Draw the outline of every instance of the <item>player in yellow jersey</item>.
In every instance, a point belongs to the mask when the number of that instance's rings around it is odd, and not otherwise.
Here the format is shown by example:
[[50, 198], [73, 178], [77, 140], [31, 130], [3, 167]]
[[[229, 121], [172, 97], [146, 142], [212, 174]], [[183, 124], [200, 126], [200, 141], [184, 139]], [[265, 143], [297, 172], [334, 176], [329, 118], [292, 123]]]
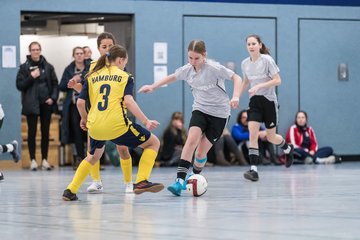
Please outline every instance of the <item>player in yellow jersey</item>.
[[[128, 149], [126, 146], [117, 146], [117, 150], [120, 156], [120, 160], [125, 186], [125, 193], [133, 193], [132, 172], [132, 159]], [[105, 55], [113, 45], [114, 46], [116, 43], [115, 37], [111, 33], [105, 32], [98, 35], [97, 42], [98, 50], [101, 56]], [[90, 174], [93, 180], [91, 184], [86, 190], [90, 193], [101, 193], [103, 190], [103, 185], [101, 180], [100, 171], [100, 162], [97, 162], [91, 170]], [[69, 81], [68, 87], [73, 88], [77, 91], [80, 92], [82, 88], [82, 84], [77, 82], [73, 80], [74, 81]], [[90, 68], [90, 72], [95, 66], [97, 61], [92, 61]]]
[[[104, 151], [106, 140], [110, 140], [117, 145], [124, 145], [128, 147], [140, 147], [145, 149], [140, 159], [138, 172], [134, 186], [134, 193], [139, 194], [146, 192], [159, 192], [164, 188], [164, 184], [148, 182], [159, 149], [160, 143], [159, 139], [150, 132], [160, 124], [157, 121], [148, 119], [134, 100], [132, 95], [134, 82], [133, 77], [123, 70], [127, 62], [127, 53], [125, 48], [116, 44], [110, 49], [108, 53], [100, 58], [94, 68], [89, 74], [78, 99], [77, 104], [81, 118], [80, 124], [83, 129], [88, 131], [90, 138], [90, 150], [88, 156], [82, 161], [77, 170], [72, 181], [63, 194], [63, 199], [67, 201], [73, 201], [78, 199], [76, 193], [90, 172], [94, 164], [98, 162]], [[146, 129], [137, 124], [130, 121], [127, 116], [127, 108], [131, 111], [133, 115], [145, 125]], [[89, 113], [86, 112], [85, 103], [86, 99], [90, 100], [91, 107]]]

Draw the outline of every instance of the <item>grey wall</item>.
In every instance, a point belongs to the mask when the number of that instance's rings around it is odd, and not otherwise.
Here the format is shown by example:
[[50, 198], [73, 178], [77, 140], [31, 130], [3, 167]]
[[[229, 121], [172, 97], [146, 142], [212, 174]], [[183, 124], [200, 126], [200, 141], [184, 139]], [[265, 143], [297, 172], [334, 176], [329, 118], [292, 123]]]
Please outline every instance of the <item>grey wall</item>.
[[[309, 112], [311, 124], [315, 127], [320, 145], [332, 145], [339, 154], [360, 154], [359, 141], [356, 135], [360, 128], [357, 122], [359, 115], [359, 101], [356, 95], [359, 90], [359, 50], [356, 46], [360, 37], [360, 7], [335, 7], [217, 3], [190, 2], [136, 1], [124, 1], [106, 0], [102, 1], [84, 0], [73, 1], [65, 0], [54, 1], [50, 4], [45, 0], [4, 0], [0, 9], [0, 26], [1, 32], [0, 45], [15, 45], [19, 50], [20, 18], [20, 11], [76, 12], [134, 14], [135, 58], [135, 67], [136, 87], [153, 82], [153, 42], [168, 42], [168, 71], [171, 73], [186, 62], [186, 45], [191, 38], [203, 37], [208, 43], [208, 55], [224, 64], [230, 60], [235, 62], [238, 70], [242, 59], [247, 56], [244, 38], [247, 34], [256, 33], [263, 37], [264, 42], [268, 44], [281, 70], [282, 83], [278, 90], [280, 109], [280, 120], [279, 133], [284, 134], [293, 120], [295, 112], [300, 108]], [[159, 137], [166, 126], [173, 111], [184, 110], [188, 121], [191, 97], [181, 82], [177, 82], [150, 95], [137, 94], [137, 101], [148, 116], [161, 122], [161, 127], [155, 132]], [[6, 119], [0, 133], [1, 143], [15, 139], [20, 140], [20, 94], [15, 87], [15, 78], [17, 69], [0, 69], [0, 100], [6, 112]], [[348, 62], [350, 78], [348, 82], [338, 82], [336, 69], [339, 62]], [[246, 106], [248, 100], [244, 96], [241, 100], [242, 107]], [[234, 123], [237, 113], [233, 111], [230, 126]], [[232, 92], [230, 83], [227, 91]]]

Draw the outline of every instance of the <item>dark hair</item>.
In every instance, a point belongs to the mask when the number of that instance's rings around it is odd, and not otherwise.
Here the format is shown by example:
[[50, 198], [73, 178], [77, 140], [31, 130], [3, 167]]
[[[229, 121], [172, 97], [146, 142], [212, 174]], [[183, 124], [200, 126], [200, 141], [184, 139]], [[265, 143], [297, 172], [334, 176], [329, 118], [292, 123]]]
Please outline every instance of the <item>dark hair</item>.
[[298, 126], [297, 122], [297, 118], [299, 113], [303, 113], [305, 115], [306, 121], [305, 126], [307, 126], [308, 120], [308, 116], [306, 112], [302, 110], [301, 110], [296, 113], [294, 123]]
[[38, 45], [40, 49], [41, 52], [41, 46], [39, 42], [35, 41], [34, 41], [30, 43], [28, 47], [30, 53], [31, 51], [32, 44], [33, 45]]
[[100, 47], [101, 41], [104, 39], [111, 39], [113, 42], [115, 46], [116, 42], [115, 38], [112, 33], [106, 32], [104, 32], [100, 34], [97, 39], [97, 46]]
[[[184, 117], [182, 112], [173, 112], [172, 116], [171, 114], [171, 119], [168, 126], [167, 127], [165, 131], [165, 132], [170, 131], [175, 135], [177, 135], [177, 129], [172, 125], [173, 120], [181, 120], [181, 121], [184, 125]], [[183, 141], [183, 143], [185, 143], [187, 136], [187, 134], [185, 129], [184, 126], [182, 130], [181, 128], [181, 137]]]
[[193, 40], [189, 43], [188, 47], [188, 51], [193, 51], [200, 54], [204, 55], [206, 52], [206, 47], [204, 41], [200, 40]]
[[84, 49], [81, 47], [77, 46], [73, 48], [72, 54], [73, 58], [75, 56], [75, 52], [78, 48], [79, 49], [84, 53]]
[[247, 110], [244, 110], [240, 111], [237, 117], [237, 123], [242, 125], [242, 122], [241, 121], [243, 113], [247, 112]]
[[246, 43], [248, 39], [252, 37], [256, 39], [260, 45], [261, 43], [262, 45], [262, 46], [260, 50], [261, 55], [262, 54], [265, 54], [270, 55], [270, 51], [261, 40], [260, 36], [256, 35], [257, 34], [253, 34], [248, 36], [247, 35], [246, 41]]
[[126, 58], [127, 56], [127, 50], [122, 46], [119, 45], [115, 45], [110, 48], [108, 53], [100, 57], [97, 62], [94, 68], [88, 75], [89, 76], [95, 72], [103, 68], [107, 65], [107, 59], [109, 63], [110, 63], [114, 62], [118, 57], [122, 58]]

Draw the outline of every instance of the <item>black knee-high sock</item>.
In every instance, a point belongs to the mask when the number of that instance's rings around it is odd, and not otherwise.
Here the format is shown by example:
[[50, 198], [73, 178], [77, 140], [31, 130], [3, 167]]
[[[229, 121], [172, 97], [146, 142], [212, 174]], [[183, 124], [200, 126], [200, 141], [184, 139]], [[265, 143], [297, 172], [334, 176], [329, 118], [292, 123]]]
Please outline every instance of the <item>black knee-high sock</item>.
[[259, 149], [253, 148], [249, 148], [249, 157], [250, 165], [255, 166], [257, 166], [258, 165], [260, 160], [259, 153]]
[[187, 173], [191, 165], [191, 162], [181, 159], [180, 159], [177, 170], [177, 178], [181, 178], [181, 179], [185, 180]]

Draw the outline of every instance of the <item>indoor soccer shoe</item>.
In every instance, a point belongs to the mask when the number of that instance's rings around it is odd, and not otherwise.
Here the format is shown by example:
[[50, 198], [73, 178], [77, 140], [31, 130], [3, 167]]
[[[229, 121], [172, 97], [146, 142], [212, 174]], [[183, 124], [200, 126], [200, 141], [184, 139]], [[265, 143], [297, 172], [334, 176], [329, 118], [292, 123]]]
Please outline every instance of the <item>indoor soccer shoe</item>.
[[169, 188], [166, 189], [172, 193], [177, 196], [181, 196], [181, 191], [186, 189], [186, 181], [184, 181], [184, 184], [181, 184], [177, 179], [176, 182], [173, 184], [167, 187]]
[[64, 191], [63, 196], [63, 200], [66, 201], [74, 201], [78, 200], [78, 196], [77, 198], [76, 194], [73, 193], [69, 190], [71, 189], [67, 189], [65, 190]]
[[12, 144], [14, 148], [13, 151], [10, 152], [11, 155], [14, 161], [14, 162], [18, 162], [20, 158], [18, 151], [18, 142], [15, 140], [10, 143]]
[[163, 184], [159, 183], [153, 183], [146, 180], [144, 180], [136, 184], [134, 184], [133, 192], [136, 194], [140, 194], [146, 192], [150, 192], [155, 193], [160, 191], [163, 190], [164, 186]]
[[258, 173], [257, 172], [253, 170], [250, 170], [244, 173], [244, 178], [252, 181], [258, 181], [259, 179]]
[[103, 190], [103, 186], [101, 181], [93, 181], [89, 187], [87, 188], [87, 192], [90, 193], [101, 193]]
[[4, 176], [2, 172], [0, 172], [0, 181], [4, 180]]
[[291, 149], [289, 153], [287, 154], [285, 154], [285, 158], [286, 160], [285, 164], [286, 168], [288, 168], [293, 164], [294, 156], [293, 157], [294, 150], [294, 146], [291, 144], [289, 144], [289, 145]]

